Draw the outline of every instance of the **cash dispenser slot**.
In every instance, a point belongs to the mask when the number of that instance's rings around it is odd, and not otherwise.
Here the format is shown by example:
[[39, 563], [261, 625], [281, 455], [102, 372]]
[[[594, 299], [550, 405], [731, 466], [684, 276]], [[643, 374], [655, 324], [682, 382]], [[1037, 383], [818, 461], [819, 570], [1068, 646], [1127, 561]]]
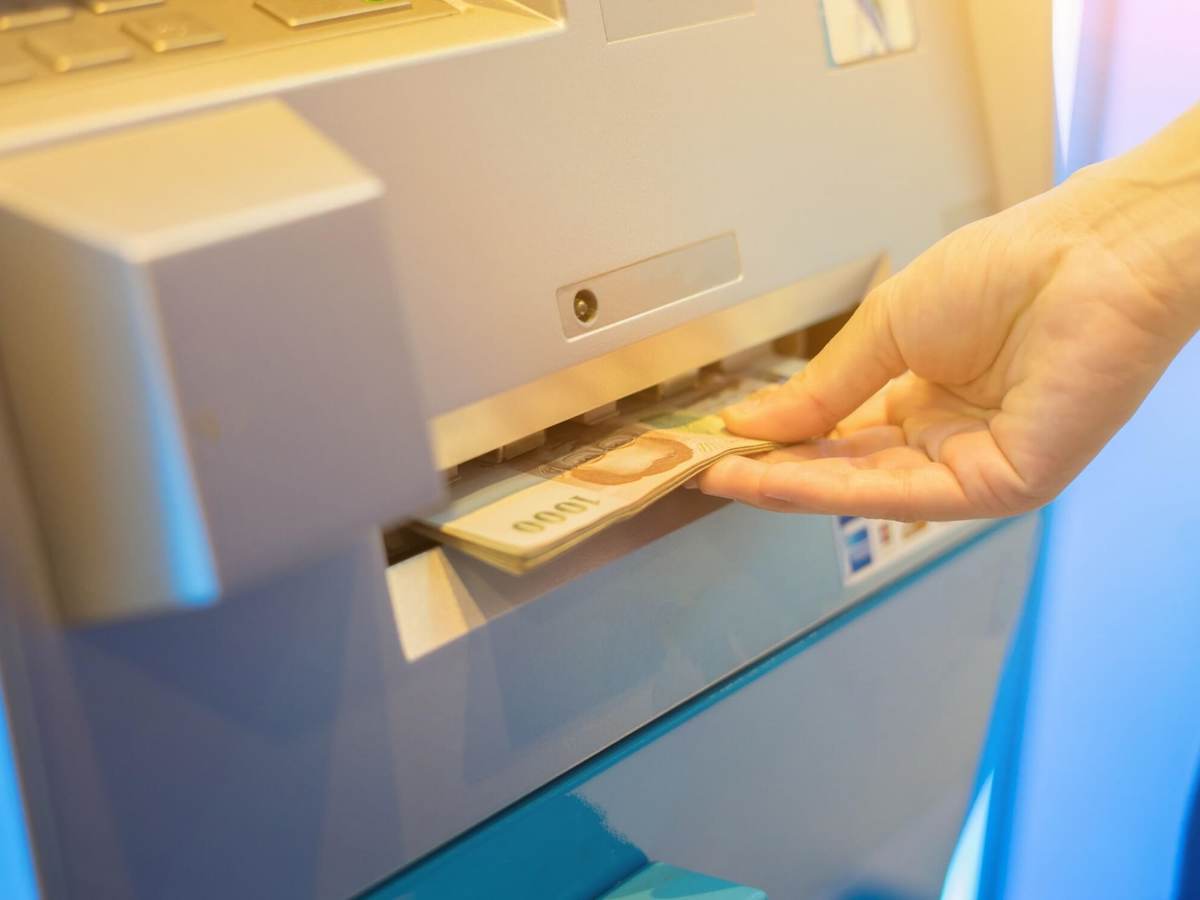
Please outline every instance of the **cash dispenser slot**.
[[[884, 277], [888, 269], [886, 262], [878, 262], [862, 288], [844, 297], [835, 311], [800, 328], [790, 328], [779, 335], [677, 373], [649, 386], [625, 395], [482, 453], [466, 463], [469, 470], [512, 463], [551, 444], [575, 425], [598, 425], [686, 395], [700, 384], [702, 379], [729, 377], [752, 372], [765, 361], [786, 358], [803, 359], [818, 351], [844, 325], [864, 292]], [[389, 567], [440, 546], [435, 537], [404, 522], [383, 530], [383, 540]], [[697, 517], [723, 505], [721, 500], [702, 505], [703, 514], [695, 502], [671, 503], [667, 497], [656, 502], [655, 525], [647, 529], [626, 529], [630, 535], [653, 533], [656, 537], [685, 526]], [[587, 569], [613, 558], [613, 553], [598, 543], [597, 536], [587, 540], [589, 559], [582, 565]], [[456, 465], [442, 473], [451, 490], [460, 476], [460, 466]], [[636, 537], [631, 544], [628, 536], [605, 542], [607, 546], [622, 545], [627, 550], [641, 542]], [[627, 528], [622, 523], [611, 528]]]

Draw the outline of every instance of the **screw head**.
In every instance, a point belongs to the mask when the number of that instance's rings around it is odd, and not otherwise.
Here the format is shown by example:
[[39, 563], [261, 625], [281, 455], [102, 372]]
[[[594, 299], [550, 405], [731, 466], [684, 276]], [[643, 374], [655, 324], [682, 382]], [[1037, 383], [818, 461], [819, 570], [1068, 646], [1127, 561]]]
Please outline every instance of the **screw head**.
[[573, 311], [578, 321], [583, 324], [587, 324], [594, 320], [598, 311], [598, 302], [594, 292], [583, 288], [576, 295], [573, 302]]

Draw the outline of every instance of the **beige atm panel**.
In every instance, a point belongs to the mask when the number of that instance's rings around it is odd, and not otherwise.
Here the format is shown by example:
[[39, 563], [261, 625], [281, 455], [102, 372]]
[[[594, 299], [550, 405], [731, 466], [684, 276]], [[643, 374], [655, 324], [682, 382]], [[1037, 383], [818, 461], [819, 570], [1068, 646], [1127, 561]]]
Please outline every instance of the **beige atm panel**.
[[[893, 784], [968, 790], [996, 676], [1038, 544], [1036, 523], [948, 524], [900, 533], [812, 516], [783, 517], [680, 490], [521, 577], [412, 537], [404, 523], [437, 509], [455, 467], [474, 458], [513, 458], [567, 419], [592, 419], [693, 382], [704, 367], [736, 370], [764, 348], [798, 349], [814, 329], [828, 332], [874, 282], [958, 226], [1048, 187], [1053, 175], [1049, 0], [0, 0], [0, 751], [10, 737], [35, 873], [44, 897], [355, 897], [735, 672], [978, 535], [935, 579], [915, 580], [885, 627], [849, 623], [800, 686], [817, 715], [793, 720], [834, 742], [802, 739], [797, 796], [856, 783], [873, 757], [838, 752], [894, 733], [913, 741], [883, 790], [830, 793], [848, 822], [906, 831], [933, 806]], [[789, 862], [832, 879], [846, 875], [826, 811]], [[855, 568], [851, 540], [891, 541], [865, 568]]]
[[396, 0], [169, 0], [157, 6], [91, 3], [4, 4], [0, 22], [0, 340], [12, 430], [62, 610], [80, 618], [208, 602], [377, 531], [436, 503], [440, 471], [499, 448], [527, 446], [540, 430], [802, 329], [852, 307], [870, 282], [959, 225], [1048, 186], [1053, 172], [1048, 3], [816, 0], [573, 0]]

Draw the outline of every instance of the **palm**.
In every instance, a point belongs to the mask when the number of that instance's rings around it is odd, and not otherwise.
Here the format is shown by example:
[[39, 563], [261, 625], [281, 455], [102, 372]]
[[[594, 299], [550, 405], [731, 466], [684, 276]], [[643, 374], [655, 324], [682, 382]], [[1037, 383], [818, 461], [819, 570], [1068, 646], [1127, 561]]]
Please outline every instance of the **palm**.
[[726, 415], [731, 430], [786, 441], [823, 436], [752, 460], [731, 458], [710, 469], [699, 482], [705, 491], [776, 510], [855, 514], [896, 519], [947, 519], [1007, 515], [1039, 505], [1063, 488], [1132, 412], [1163, 369], [1162, 338], [1130, 322], [1153, 301], [1120, 264], [1103, 250], [1087, 246], [1065, 253], [1031, 222], [1030, 209], [1019, 208], [956, 233], [877, 291], [799, 379], [749, 408]]

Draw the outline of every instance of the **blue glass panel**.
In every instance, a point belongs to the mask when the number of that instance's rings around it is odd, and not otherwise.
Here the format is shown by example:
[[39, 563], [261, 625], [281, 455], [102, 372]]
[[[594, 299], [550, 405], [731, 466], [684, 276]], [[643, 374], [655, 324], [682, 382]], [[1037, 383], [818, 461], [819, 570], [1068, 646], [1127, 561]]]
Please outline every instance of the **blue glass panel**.
[[551, 897], [573, 900], [593, 900], [604, 891], [645, 866], [647, 857], [609, 828], [603, 814], [575, 794], [543, 795], [515, 809], [500, 826], [476, 831], [467, 842], [459, 842], [368, 895], [368, 900], [464, 900]]
[[39, 896], [15, 761], [12, 752], [3, 693], [0, 689], [0, 886], [5, 900], [36, 900]]
[[738, 885], [719, 879], [660, 863], [655, 863], [647, 867], [609, 893], [605, 894], [601, 900], [704, 900], [767, 900], [767, 896], [762, 890]]

